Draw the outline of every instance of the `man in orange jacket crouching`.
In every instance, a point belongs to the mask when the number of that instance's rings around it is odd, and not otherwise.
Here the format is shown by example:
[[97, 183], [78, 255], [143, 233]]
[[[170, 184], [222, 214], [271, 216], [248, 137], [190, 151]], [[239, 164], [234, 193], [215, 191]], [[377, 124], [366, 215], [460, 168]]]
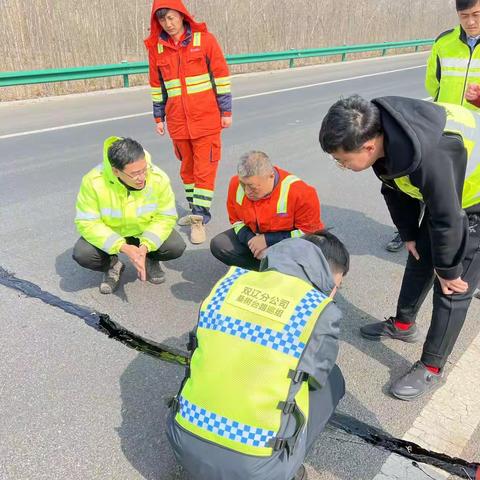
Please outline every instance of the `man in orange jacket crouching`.
[[265, 153], [258, 151], [250, 151], [242, 156], [237, 168], [238, 175], [231, 178], [228, 192], [227, 207], [232, 228], [218, 235], [212, 239], [210, 246], [212, 254], [225, 264], [258, 271], [261, 259], [265, 256], [266, 249], [284, 239], [298, 237], [323, 229], [323, 224], [320, 218], [320, 203], [315, 189], [290, 173], [273, 165]]
[[231, 126], [232, 99], [229, 72], [225, 58], [215, 37], [208, 31], [205, 23], [195, 22], [192, 16], [180, 0], [154, 0], [152, 10], [150, 36], [144, 41], [149, 53], [150, 81], [152, 91], [153, 111], [157, 133], [164, 136], [166, 123], [173, 145], [175, 154], [181, 162], [180, 172], [191, 213], [178, 221], [179, 225], [191, 225], [191, 243], [203, 243], [206, 238], [205, 225], [211, 219], [210, 208], [213, 196], [218, 163], [221, 157], [221, 130]]

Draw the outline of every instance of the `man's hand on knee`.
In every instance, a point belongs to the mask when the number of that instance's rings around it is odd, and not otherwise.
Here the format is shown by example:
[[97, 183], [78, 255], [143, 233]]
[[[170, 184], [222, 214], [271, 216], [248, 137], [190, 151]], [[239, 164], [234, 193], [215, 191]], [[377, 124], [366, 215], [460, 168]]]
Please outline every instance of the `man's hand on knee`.
[[260, 259], [263, 257], [262, 253], [267, 247], [266, 238], [265, 240], [265, 235], [261, 234], [251, 238], [248, 242], [248, 246], [251, 251], [253, 255], [256, 259]]

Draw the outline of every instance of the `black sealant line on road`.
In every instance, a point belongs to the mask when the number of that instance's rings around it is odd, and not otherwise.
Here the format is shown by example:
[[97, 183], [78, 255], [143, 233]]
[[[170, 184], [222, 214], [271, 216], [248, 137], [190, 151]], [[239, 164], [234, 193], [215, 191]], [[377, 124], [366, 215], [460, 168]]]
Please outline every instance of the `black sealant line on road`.
[[[19, 291], [31, 298], [37, 298], [46, 304], [60, 309], [85, 321], [87, 325], [101, 332], [131, 348], [164, 361], [182, 366], [188, 365], [190, 360], [189, 353], [139, 336], [110, 319], [108, 315], [98, 313], [87, 308], [64, 300], [50, 293], [43, 290], [37, 285], [29, 281], [17, 278], [15, 275], [0, 267], [0, 285]], [[431, 465], [464, 479], [471, 480], [480, 480], [480, 463], [470, 463], [464, 460], [424, 449], [414, 443], [396, 438], [381, 430], [345, 414], [335, 413], [330, 420], [330, 425], [351, 435], [357, 436], [367, 443], [407, 458], [415, 462]]]
[[31, 282], [25, 280], [19, 279], [9, 272], [4, 269], [0, 265], [0, 284], [12, 289], [17, 290], [32, 298], [36, 298], [47, 304], [58, 308], [85, 321], [87, 325], [101, 332], [131, 348], [167, 362], [177, 364], [181, 366], [186, 366], [189, 361], [189, 357], [188, 353], [172, 347], [146, 339], [124, 328], [112, 320], [105, 314], [98, 313], [90, 309], [64, 300], [50, 293], [43, 290], [37, 285]]
[[411, 460], [436, 467], [464, 479], [475, 480], [480, 480], [480, 464], [476, 463], [470, 463], [462, 459], [453, 457], [425, 449], [412, 442], [396, 438], [381, 430], [358, 420], [348, 415], [340, 413], [334, 413], [329, 422], [330, 425], [345, 432], [358, 437], [368, 443], [405, 457]]

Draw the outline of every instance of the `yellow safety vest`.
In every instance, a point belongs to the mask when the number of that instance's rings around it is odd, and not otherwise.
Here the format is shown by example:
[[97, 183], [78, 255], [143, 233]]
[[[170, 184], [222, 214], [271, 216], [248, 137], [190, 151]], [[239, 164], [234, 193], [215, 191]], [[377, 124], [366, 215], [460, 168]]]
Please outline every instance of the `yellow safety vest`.
[[196, 335], [196, 346], [191, 361], [190, 372], [175, 402], [177, 409], [175, 420], [184, 429], [201, 438], [241, 453], [258, 456], [270, 456], [274, 450], [283, 448], [285, 441], [283, 437], [287, 415], [297, 411], [305, 421], [308, 417], [308, 385], [298, 368], [301, 356], [308, 343], [319, 316], [331, 299], [301, 279], [274, 271], [254, 272], [233, 267], [216, 285], [201, 307]]
[[[439, 104], [445, 108], [447, 116], [444, 132], [457, 134], [461, 136], [467, 153], [467, 166], [462, 197], [462, 208], [466, 209], [480, 203], [480, 115], [470, 111], [458, 105], [448, 104]], [[409, 176], [399, 177], [393, 180], [401, 191], [412, 197], [423, 201], [423, 197], [419, 189], [411, 183]]]
[[480, 46], [476, 47], [472, 52], [468, 44], [463, 41], [461, 36], [466, 36], [459, 25], [457, 27], [440, 35], [435, 42], [428, 60], [425, 81], [425, 87], [435, 101], [461, 105], [471, 110], [478, 110], [478, 108], [466, 101], [464, 95], [467, 84], [472, 83], [480, 83]]

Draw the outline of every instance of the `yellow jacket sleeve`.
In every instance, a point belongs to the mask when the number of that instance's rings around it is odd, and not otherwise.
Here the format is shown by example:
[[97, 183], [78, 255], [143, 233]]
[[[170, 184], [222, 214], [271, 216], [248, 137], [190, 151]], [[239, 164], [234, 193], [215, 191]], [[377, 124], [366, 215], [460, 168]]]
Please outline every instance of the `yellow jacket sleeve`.
[[432, 48], [430, 55], [427, 62], [427, 65], [425, 81], [425, 87], [427, 91], [432, 97], [435, 101], [438, 96], [440, 87], [439, 78], [439, 69], [437, 49], [437, 44], [435, 43]]
[[147, 246], [148, 252], [158, 250], [160, 247], [170, 235], [176, 223], [177, 215], [175, 204], [175, 197], [168, 178], [166, 175], [162, 175], [161, 183], [157, 191], [157, 208], [149, 225], [145, 228], [142, 234], [139, 238], [141, 244]]
[[96, 194], [89, 177], [85, 176], [82, 181], [76, 204], [76, 213], [75, 224], [80, 235], [88, 242], [100, 249], [111, 255], [119, 253], [120, 249], [126, 240], [102, 222], [100, 208]]

